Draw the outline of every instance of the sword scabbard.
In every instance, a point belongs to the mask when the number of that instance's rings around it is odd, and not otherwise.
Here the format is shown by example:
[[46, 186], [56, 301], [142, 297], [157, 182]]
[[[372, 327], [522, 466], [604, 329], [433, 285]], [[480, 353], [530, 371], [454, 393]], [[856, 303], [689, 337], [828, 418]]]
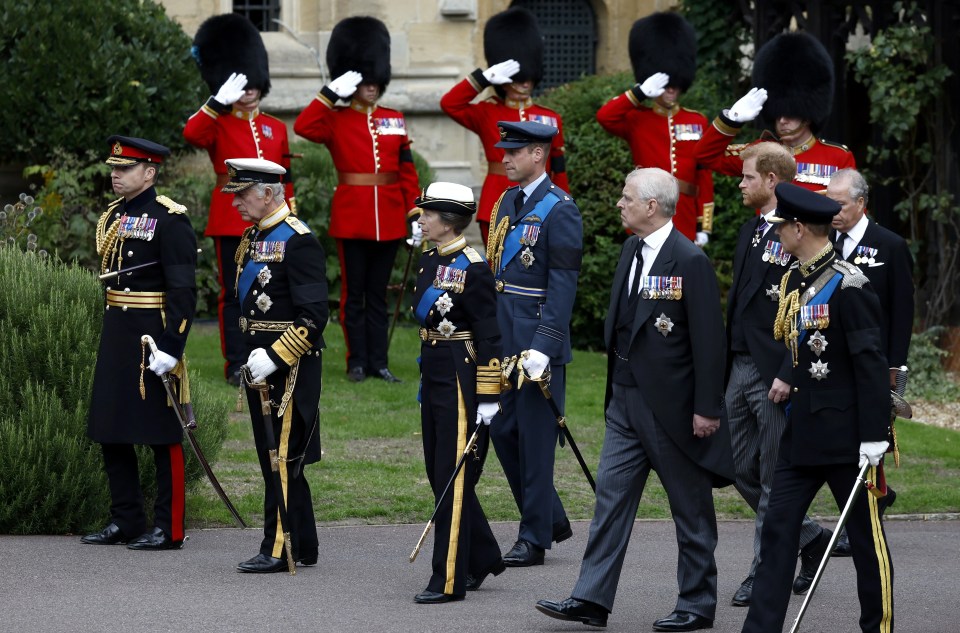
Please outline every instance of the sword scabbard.
[[283, 533], [284, 545], [288, 567], [289, 575], [296, 575], [296, 568], [292, 553], [292, 544], [290, 532], [288, 531]]
[[432, 519], [425, 527], [415, 547], [410, 555], [409, 560], [410, 563], [413, 563], [416, 559], [424, 543], [429, 532], [433, 525]]

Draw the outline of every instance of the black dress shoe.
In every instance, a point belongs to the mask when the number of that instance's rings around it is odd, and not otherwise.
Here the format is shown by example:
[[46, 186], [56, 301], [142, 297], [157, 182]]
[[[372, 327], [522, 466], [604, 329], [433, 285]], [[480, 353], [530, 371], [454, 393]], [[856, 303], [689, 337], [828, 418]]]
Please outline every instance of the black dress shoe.
[[181, 549], [183, 545], [183, 540], [173, 541], [160, 527], [154, 527], [152, 531], [144, 534], [133, 540], [128, 543], [127, 548], [132, 550], [153, 551], [176, 549]]
[[668, 616], [654, 622], [653, 627], [653, 631], [691, 631], [712, 628], [713, 620], [696, 614], [682, 611], [675, 611]]
[[840, 533], [834, 547], [833, 551], [831, 552], [831, 556], [836, 557], [848, 557], [852, 556], [852, 550], [847, 535], [845, 527]]
[[475, 576], [469, 573], [466, 574], [466, 580], [465, 587], [467, 591], [474, 591], [478, 590], [488, 575], [492, 573], [494, 576], [498, 576], [507, 568], [501, 558], [493, 567], [480, 574]]
[[81, 538], [82, 543], [101, 545], [110, 545], [127, 543], [130, 539], [125, 535], [115, 523], [111, 523], [105, 527], [101, 532], [89, 534]]
[[570, 538], [573, 534], [571, 525], [568, 519], [564, 518], [562, 523], [553, 524], [552, 535], [552, 540], [557, 543], [564, 541]]
[[574, 621], [597, 627], [606, 627], [608, 612], [605, 608], [594, 603], [579, 600], [571, 597], [560, 602], [541, 600], [537, 602], [536, 609], [547, 616], [566, 621]]
[[456, 601], [460, 601], [464, 599], [464, 596], [441, 593], [426, 590], [414, 596], [414, 602], [418, 604], [439, 604]]
[[288, 571], [288, 565], [286, 560], [282, 558], [277, 558], [260, 553], [252, 558], [237, 565], [237, 571], [244, 573], [275, 573]]
[[522, 567], [540, 565], [544, 564], [544, 549], [523, 539], [519, 539], [508, 553], [503, 558], [504, 565], [508, 567]]
[[800, 571], [793, 584], [793, 592], [797, 595], [804, 595], [809, 589], [820, 563], [824, 556], [832, 534], [831, 530], [823, 527], [819, 538], [807, 544], [800, 552], [801, 566]]
[[398, 378], [387, 368], [383, 368], [376, 371], [376, 375], [380, 378], [386, 382], [391, 383], [400, 383], [403, 381]]
[[746, 607], [750, 605], [754, 580], [754, 576], [748, 576], [743, 582], [732, 598], [731, 606]]
[[362, 382], [366, 379], [366, 375], [365, 370], [361, 367], [354, 367], [348, 371], [348, 380], [357, 383]]

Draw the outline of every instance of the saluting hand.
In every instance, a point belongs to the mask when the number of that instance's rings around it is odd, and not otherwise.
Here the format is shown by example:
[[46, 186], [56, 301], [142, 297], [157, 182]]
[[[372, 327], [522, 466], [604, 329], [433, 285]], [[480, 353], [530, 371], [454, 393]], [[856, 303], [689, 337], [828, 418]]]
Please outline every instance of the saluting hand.
[[512, 77], [518, 73], [520, 69], [520, 63], [512, 59], [492, 65], [481, 74], [493, 85], [502, 85], [512, 82]]
[[757, 117], [762, 109], [763, 105], [767, 99], [767, 91], [762, 88], [753, 87], [747, 94], [742, 97], [727, 111], [727, 115], [730, 120], [734, 122], [745, 123], [751, 121]]
[[347, 71], [332, 81], [328, 86], [339, 98], [345, 99], [349, 97], [356, 91], [357, 87], [362, 81], [362, 77], [361, 73], [354, 71]]
[[217, 102], [227, 106], [231, 105], [237, 101], [243, 96], [247, 82], [247, 78], [245, 74], [241, 73], [232, 73], [220, 88], [214, 98]]
[[661, 95], [665, 90], [669, 81], [669, 74], [658, 72], [647, 78], [639, 87], [640, 91], [648, 98], [653, 99]]

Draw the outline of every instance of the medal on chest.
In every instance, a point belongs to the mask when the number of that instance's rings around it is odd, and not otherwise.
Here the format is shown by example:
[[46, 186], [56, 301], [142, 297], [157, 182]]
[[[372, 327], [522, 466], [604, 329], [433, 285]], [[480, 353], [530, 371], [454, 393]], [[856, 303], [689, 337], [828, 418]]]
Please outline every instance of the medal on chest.
[[771, 264], [777, 264], [781, 266], [788, 266], [792, 256], [785, 251], [782, 243], [772, 240], [768, 240], [764, 252], [762, 256], [762, 260]]
[[641, 297], [644, 299], [661, 300], [680, 300], [682, 297], [682, 277], [676, 276], [647, 276], [642, 278], [642, 284]]
[[702, 135], [703, 129], [701, 124], [674, 124], [673, 127], [674, 139], [677, 141], [696, 141], [700, 139]]
[[858, 245], [856, 249], [856, 255], [854, 259], [854, 264], [858, 265], [865, 264], [875, 264], [877, 259], [875, 259], [878, 249], [865, 246]]
[[138, 239], [147, 241], [151, 241], [155, 234], [157, 219], [148, 217], [145, 213], [139, 217], [123, 214], [120, 219], [120, 223], [117, 234], [120, 238], [129, 239]]
[[826, 329], [829, 325], [829, 304], [818, 304], [816, 305], [808, 305], [800, 307], [800, 311], [798, 316], [800, 329], [809, 330], [814, 330]]
[[435, 288], [462, 294], [467, 273], [466, 270], [450, 267], [438, 264], [433, 285]]
[[274, 241], [258, 241], [250, 243], [250, 259], [255, 262], [279, 262], [284, 260], [285, 248], [286, 242]]
[[672, 332], [674, 324], [670, 318], [663, 313], [655, 319], [654, 325], [658, 332], [665, 337]]

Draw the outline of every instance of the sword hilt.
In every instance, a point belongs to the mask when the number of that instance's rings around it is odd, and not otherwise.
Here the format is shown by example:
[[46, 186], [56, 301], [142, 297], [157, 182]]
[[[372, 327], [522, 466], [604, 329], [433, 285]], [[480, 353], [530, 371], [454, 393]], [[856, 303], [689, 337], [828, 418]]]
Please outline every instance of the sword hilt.
[[905, 391], [907, 385], [909, 370], [905, 364], [897, 368], [897, 373], [895, 379], [895, 391], [899, 396], [904, 397]]

